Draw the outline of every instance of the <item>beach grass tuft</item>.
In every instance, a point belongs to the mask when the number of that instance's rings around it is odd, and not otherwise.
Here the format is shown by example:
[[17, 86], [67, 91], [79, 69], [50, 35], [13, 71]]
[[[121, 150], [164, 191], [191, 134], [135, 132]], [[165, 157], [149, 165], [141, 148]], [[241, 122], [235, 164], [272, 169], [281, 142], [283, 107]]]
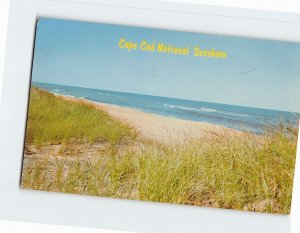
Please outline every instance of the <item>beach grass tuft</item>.
[[113, 143], [118, 143], [122, 140], [135, 137], [135, 131], [127, 125], [111, 117], [104, 111], [95, 108], [92, 104], [88, 104], [77, 101], [67, 101], [60, 97], [33, 87], [31, 89], [30, 102], [26, 135], [26, 143], [34, 143], [36, 147], [52, 144], [66, 144], [70, 142], [76, 143], [86, 141], [92, 143], [98, 141], [107, 141]]

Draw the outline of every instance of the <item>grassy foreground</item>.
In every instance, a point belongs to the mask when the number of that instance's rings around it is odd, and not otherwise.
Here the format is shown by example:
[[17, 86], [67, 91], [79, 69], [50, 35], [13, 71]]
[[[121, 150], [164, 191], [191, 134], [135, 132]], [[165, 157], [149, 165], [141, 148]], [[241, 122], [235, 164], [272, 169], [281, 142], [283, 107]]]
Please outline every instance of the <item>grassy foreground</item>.
[[[259, 138], [246, 132], [238, 137], [232, 134], [212, 135], [208, 138], [191, 139], [182, 144], [170, 144], [166, 145], [144, 140], [129, 126], [112, 118], [104, 112], [84, 103], [64, 100], [51, 94], [33, 88], [31, 95], [28, 125], [26, 137], [26, 147], [22, 180], [22, 187], [33, 189], [143, 200], [233, 209], [286, 214], [290, 213], [290, 208], [296, 150], [297, 136], [296, 131], [283, 125], [275, 129], [268, 130], [265, 135]], [[92, 153], [85, 148], [97, 148], [92, 151], [93, 156], [85, 156]]]

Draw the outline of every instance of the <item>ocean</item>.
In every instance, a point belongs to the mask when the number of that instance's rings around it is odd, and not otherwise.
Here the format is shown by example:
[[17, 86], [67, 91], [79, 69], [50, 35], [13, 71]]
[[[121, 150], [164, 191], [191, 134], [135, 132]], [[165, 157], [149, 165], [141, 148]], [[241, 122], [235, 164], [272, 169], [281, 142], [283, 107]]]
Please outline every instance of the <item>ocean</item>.
[[32, 82], [32, 85], [52, 93], [66, 95], [89, 100], [91, 101], [104, 103], [136, 109], [144, 112], [187, 120], [210, 123], [227, 127], [239, 130], [246, 130], [255, 133], [260, 134], [264, 132], [266, 126], [275, 126], [283, 122], [290, 124], [294, 127], [298, 127], [298, 125], [300, 114], [291, 112], [282, 111], [248, 107], [198, 101], [180, 99], [164, 97], [146, 95], [129, 93], [112, 91], [78, 87]]

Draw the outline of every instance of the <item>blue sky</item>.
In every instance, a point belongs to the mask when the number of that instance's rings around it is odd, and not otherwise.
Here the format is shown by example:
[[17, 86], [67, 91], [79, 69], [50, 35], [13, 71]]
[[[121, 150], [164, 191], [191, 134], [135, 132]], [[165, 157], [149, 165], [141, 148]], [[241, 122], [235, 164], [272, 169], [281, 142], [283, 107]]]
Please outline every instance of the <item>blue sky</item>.
[[[245, 106], [300, 112], [300, 44], [294, 43], [227, 36], [142, 28], [70, 21], [49, 19], [40, 19], [38, 23], [34, 59], [33, 74], [32, 81], [58, 84], [144, 94], [196, 100]], [[192, 55], [188, 56], [180, 56], [142, 51], [138, 50], [130, 52], [119, 48], [118, 44], [121, 37], [138, 43], [145, 39], [150, 42], [172, 44], [179, 47], [188, 46], [199, 46], [204, 49], [209, 49], [213, 48], [227, 51], [228, 59], [199, 58]]]

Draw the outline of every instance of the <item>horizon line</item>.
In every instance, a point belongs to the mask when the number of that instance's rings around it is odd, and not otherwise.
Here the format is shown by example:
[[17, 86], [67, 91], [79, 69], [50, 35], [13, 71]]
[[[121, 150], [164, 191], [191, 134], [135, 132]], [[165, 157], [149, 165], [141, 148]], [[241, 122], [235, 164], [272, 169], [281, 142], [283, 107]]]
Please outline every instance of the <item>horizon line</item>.
[[267, 110], [283, 112], [300, 114], [300, 112], [284, 110], [278, 109], [266, 108], [250, 106], [246, 106], [233, 104], [224, 103], [212, 102], [200, 100], [190, 99], [189, 98], [187, 99], [180, 98], [167, 96], [162, 96], [146, 94], [131, 92], [120, 91], [112, 90], [101, 89], [90, 87], [76, 86], [67, 84], [49, 83], [46, 82], [34, 81], [32, 79], [31, 83], [37, 83], [54, 85], [72, 87], [78, 88], [93, 89], [91, 90], [109, 91], [123, 93], [130, 94], [134, 94], [146, 96], [155, 97], [169, 98], [171, 99], [184, 100], [198, 102], [210, 103], [215, 104], [223, 105], [227, 105], [231, 106], [248, 108], [257, 109]]

